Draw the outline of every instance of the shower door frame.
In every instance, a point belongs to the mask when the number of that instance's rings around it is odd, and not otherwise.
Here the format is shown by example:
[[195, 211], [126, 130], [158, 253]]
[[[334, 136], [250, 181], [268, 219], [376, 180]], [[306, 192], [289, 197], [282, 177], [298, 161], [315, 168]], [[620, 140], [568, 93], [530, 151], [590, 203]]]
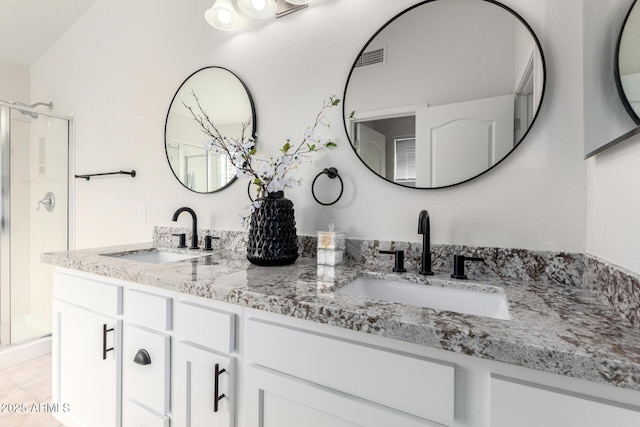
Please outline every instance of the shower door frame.
[[[72, 250], [74, 240], [74, 206], [75, 194], [73, 181], [75, 165], [74, 137], [75, 131], [73, 115], [65, 115], [0, 101], [0, 351], [13, 347], [11, 341], [11, 258], [3, 255], [11, 252], [11, 151], [11, 110], [35, 113], [41, 116], [50, 117], [67, 121], [68, 136], [67, 141], [68, 148], [67, 157], [67, 181], [68, 203], [66, 207], [67, 213], [67, 250]], [[23, 343], [26, 344], [44, 339], [51, 340], [50, 334], [44, 337], [35, 337]]]

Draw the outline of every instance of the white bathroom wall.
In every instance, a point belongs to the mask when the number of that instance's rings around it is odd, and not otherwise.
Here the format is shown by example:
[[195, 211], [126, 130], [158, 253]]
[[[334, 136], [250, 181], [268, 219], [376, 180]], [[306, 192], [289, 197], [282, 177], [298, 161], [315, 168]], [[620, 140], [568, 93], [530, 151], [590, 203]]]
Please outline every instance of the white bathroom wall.
[[15, 64], [0, 60], [0, 99], [10, 102], [17, 101], [28, 102], [30, 98], [30, 75], [28, 67]]
[[[230, 69], [246, 82], [257, 106], [260, 153], [275, 154], [287, 135], [298, 139], [317, 113], [323, 98], [333, 93], [341, 97], [349, 70], [362, 46], [381, 25], [417, 0], [315, 0], [308, 9], [278, 20], [254, 23], [238, 33], [224, 33], [207, 26], [202, 13], [212, 5], [210, 0], [179, 2], [171, 0], [99, 0], [31, 69], [33, 99], [51, 99], [59, 112], [76, 114], [76, 172], [83, 173], [136, 169], [138, 176], [134, 179], [124, 176], [76, 181], [76, 244], [78, 248], [150, 240], [153, 225], [169, 225], [172, 213], [180, 206], [192, 206], [198, 213], [200, 226], [241, 230], [239, 218], [247, 202], [246, 181], [238, 181], [223, 192], [207, 195], [195, 194], [183, 188], [170, 173], [164, 150], [163, 131], [166, 112], [174, 92], [187, 75], [206, 65], [220, 65]], [[553, 250], [583, 251], [585, 247], [586, 197], [585, 164], [583, 160], [582, 0], [507, 0], [503, 2], [525, 18], [540, 38], [547, 62], [547, 89], [539, 118], [524, 143], [497, 168], [472, 182], [448, 189], [424, 191], [398, 187], [372, 175], [349, 148], [338, 109], [328, 116], [333, 123], [330, 133], [338, 140], [339, 148], [316, 156], [313, 164], [305, 164], [300, 171], [303, 185], [286, 193], [295, 203], [299, 234], [311, 235], [333, 221], [351, 237], [418, 241], [417, 220], [420, 209], [430, 210], [433, 242]], [[328, 165], [337, 167], [346, 184], [343, 198], [333, 207], [321, 207], [312, 200], [309, 187], [315, 175]], [[146, 223], [137, 220], [138, 203], [146, 202]], [[191, 224], [185, 215], [179, 224]]]
[[[640, 202], [637, 186], [640, 181], [640, 139], [636, 136], [587, 160], [588, 219], [586, 232], [587, 240], [587, 252], [636, 272], [640, 272], [640, 226], [638, 222], [640, 215]], [[621, 103], [616, 89], [614, 77], [614, 65], [615, 45], [621, 25], [633, 0], [614, 0], [603, 2], [596, 0], [585, 0], [584, 7], [585, 24], [584, 31], [584, 69], [585, 91], [584, 102], [585, 146], [589, 148], [612, 140], [635, 127]]]

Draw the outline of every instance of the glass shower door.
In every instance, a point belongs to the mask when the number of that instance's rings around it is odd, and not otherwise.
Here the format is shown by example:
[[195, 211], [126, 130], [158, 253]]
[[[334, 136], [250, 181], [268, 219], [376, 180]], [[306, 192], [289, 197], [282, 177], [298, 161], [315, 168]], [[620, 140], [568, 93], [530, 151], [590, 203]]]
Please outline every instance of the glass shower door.
[[1, 347], [51, 334], [51, 304], [53, 267], [40, 263], [40, 254], [44, 252], [66, 250], [68, 246], [68, 180], [69, 120], [22, 109], [1, 106], [0, 111], [0, 164], [2, 180], [0, 184], [1, 221], [0, 252], [0, 309], [2, 325]]

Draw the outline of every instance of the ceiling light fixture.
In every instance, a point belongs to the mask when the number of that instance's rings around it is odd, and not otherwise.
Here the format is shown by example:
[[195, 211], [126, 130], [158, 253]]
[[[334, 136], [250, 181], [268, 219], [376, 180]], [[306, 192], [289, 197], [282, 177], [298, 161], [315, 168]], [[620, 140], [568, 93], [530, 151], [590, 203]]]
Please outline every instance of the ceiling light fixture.
[[[311, 0], [237, 0], [237, 6], [243, 14], [249, 17], [259, 19], [264, 19], [274, 17], [278, 18], [307, 7]], [[242, 25], [243, 20], [241, 15], [235, 9], [231, 0], [215, 0], [213, 6], [205, 12], [205, 18], [208, 23], [215, 28], [226, 31], [233, 31], [239, 29]]]
[[217, 29], [225, 31], [235, 31], [241, 27], [243, 21], [241, 16], [237, 13], [230, 0], [216, 0], [213, 6], [209, 9], [205, 11], [204, 16], [207, 23]]
[[275, 0], [238, 0], [238, 6], [241, 11], [252, 18], [261, 19], [269, 18], [274, 16], [276, 9], [276, 4]]

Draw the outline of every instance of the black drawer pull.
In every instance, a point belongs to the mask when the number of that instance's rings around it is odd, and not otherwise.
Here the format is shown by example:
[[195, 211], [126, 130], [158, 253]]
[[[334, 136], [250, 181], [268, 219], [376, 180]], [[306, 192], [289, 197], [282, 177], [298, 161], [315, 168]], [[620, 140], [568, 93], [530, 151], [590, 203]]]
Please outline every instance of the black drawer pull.
[[218, 403], [221, 399], [225, 397], [225, 394], [219, 395], [219, 375], [225, 372], [227, 370], [223, 369], [219, 369], [219, 364], [215, 363], [214, 378], [214, 412], [218, 412]]
[[107, 347], [107, 333], [110, 332], [114, 331], [114, 328], [107, 329], [107, 324], [103, 324], [103, 360], [106, 360], [107, 352], [115, 350], [114, 349], [114, 347], [108, 348]]
[[135, 364], [142, 365], [147, 365], [151, 364], [151, 359], [149, 353], [144, 349], [140, 349], [136, 354], [133, 360]]

